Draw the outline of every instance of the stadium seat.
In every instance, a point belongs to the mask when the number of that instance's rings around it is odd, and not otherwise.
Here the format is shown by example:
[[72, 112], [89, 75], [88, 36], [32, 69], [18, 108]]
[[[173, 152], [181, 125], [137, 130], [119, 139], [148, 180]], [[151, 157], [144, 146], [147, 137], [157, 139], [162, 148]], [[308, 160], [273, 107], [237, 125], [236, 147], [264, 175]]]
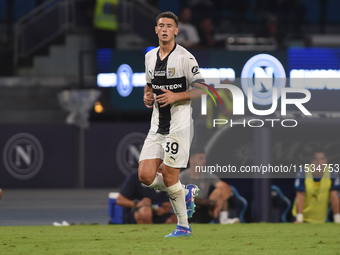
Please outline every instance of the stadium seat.
[[[331, 204], [328, 209], [327, 216], [327, 222], [332, 222], [333, 220], [333, 216]], [[339, 195], [340, 198], [340, 190], [338, 195]]]
[[[270, 222], [287, 222], [286, 218], [290, 208], [291, 208], [291, 203], [289, 199], [285, 196], [283, 194], [281, 190], [278, 186], [274, 185], [271, 185], [271, 195], [272, 199], [271, 212]], [[254, 202], [253, 200], [251, 206], [251, 210], [252, 220], [256, 219], [255, 218], [254, 206]]]
[[119, 193], [117, 192], [110, 192], [108, 198], [109, 196], [109, 207], [108, 212], [110, 219], [110, 223], [113, 224], [123, 224], [123, 212], [124, 208], [123, 207], [116, 204], [116, 200], [118, 196]]
[[228, 201], [228, 206], [229, 218], [231, 218], [238, 217], [240, 220], [240, 222], [245, 223], [244, 216], [245, 213], [248, 206], [248, 204], [245, 198], [242, 197], [238, 192], [235, 187], [230, 185], [232, 192], [231, 196]]
[[285, 196], [283, 194], [281, 190], [278, 186], [274, 185], [271, 186], [272, 206], [272, 214], [271, 212], [272, 217], [273, 217], [271, 222], [287, 222], [286, 216], [291, 206], [291, 203], [289, 199]]

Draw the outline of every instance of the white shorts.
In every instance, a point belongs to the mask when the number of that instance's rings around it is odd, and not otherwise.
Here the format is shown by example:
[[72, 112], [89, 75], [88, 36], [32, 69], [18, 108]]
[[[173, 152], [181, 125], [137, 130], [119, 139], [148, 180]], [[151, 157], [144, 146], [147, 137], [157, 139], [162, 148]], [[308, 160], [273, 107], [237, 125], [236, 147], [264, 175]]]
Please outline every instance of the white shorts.
[[171, 134], [165, 135], [149, 131], [147, 138], [146, 138], [139, 158], [139, 162], [143, 160], [150, 159], [155, 159], [157, 158], [162, 159], [164, 164], [171, 167], [176, 168], [186, 168], [188, 164], [190, 148], [191, 143], [193, 135], [193, 129], [189, 127]]

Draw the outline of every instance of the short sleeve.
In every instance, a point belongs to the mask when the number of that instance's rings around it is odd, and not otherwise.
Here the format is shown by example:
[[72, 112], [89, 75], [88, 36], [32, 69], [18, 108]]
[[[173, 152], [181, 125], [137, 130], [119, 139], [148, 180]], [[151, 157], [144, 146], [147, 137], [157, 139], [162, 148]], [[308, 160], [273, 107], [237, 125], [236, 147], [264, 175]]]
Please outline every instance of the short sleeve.
[[185, 64], [186, 68], [185, 75], [187, 80], [192, 87], [194, 83], [204, 82], [204, 80], [199, 68], [198, 64], [196, 60], [193, 55], [189, 54], [188, 54], [185, 59]]
[[340, 190], [340, 181], [339, 177], [334, 178], [330, 179], [332, 180], [331, 190]]
[[304, 192], [305, 190], [305, 179], [303, 178], [296, 178], [295, 180], [294, 187], [295, 185], [295, 190], [297, 191]]
[[148, 67], [147, 56], [145, 56], [145, 76], [147, 85], [151, 87], [152, 83], [151, 82], [150, 71], [149, 73]]

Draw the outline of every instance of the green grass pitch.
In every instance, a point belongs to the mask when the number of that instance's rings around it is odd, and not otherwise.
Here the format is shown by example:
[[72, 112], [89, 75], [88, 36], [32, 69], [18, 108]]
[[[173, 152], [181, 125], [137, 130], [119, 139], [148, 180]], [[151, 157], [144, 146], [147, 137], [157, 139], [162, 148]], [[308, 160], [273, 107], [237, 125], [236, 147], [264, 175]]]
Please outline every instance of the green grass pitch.
[[189, 254], [284, 254], [340, 254], [340, 224], [274, 224], [260, 223], [258, 224], [241, 224], [231, 225], [209, 224], [192, 224], [193, 238], [164, 238], [164, 236], [174, 230], [175, 225], [77, 225], [65, 227], [44, 226], [12, 227], [0, 227], [0, 255], [11, 254], [33, 255], [66, 254], [72, 255], [85, 254]]

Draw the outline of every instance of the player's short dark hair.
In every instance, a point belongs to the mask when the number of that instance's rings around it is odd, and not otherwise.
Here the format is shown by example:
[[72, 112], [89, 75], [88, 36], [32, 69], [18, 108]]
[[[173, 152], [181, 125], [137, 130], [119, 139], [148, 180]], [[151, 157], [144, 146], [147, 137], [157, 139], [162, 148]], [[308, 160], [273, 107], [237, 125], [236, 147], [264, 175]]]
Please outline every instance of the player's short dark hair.
[[161, 18], [169, 18], [174, 20], [176, 24], [177, 28], [178, 26], [178, 21], [179, 19], [173, 12], [167, 11], [168, 12], [164, 12], [160, 14], [156, 17], [156, 25], [158, 24], [158, 20]]
[[205, 154], [205, 153], [204, 149], [200, 148], [191, 148], [190, 151], [190, 157], [192, 157], [196, 155], [197, 154]]
[[313, 159], [315, 154], [318, 153], [323, 153], [327, 158], [327, 155], [325, 151], [326, 150], [324, 150], [320, 148], [318, 148], [314, 149], [311, 153], [310, 158]]

